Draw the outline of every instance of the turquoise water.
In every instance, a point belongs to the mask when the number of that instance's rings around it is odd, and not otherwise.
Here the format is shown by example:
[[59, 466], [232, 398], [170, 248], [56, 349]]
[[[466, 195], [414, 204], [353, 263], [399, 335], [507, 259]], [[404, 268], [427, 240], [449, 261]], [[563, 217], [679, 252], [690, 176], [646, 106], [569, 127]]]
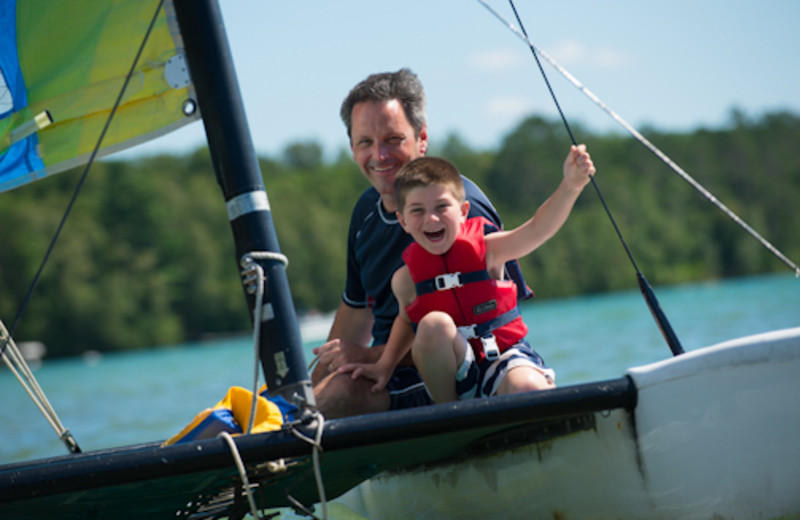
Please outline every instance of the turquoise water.
[[[179, 431], [196, 413], [220, 400], [231, 385], [251, 387], [253, 374], [252, 339], [241, 338], [110, 355], [46, 361], [34, 373], [65, 426], [69, 428], [84, 451], [164, 439]], [[672, 356], [639, 292], [634, 291], [548, 301], [526, 303], [522, 312], [530, 328], [529, 340], [556, 371], [559, 385], [620, 377], [627, 368], [660, 360]], [[775, 275], [726, 281], [655, 288], [659, 301], [687, 352], [728, 339], [775, 329], [800, 326], [800, 281], [791, 275]], [[12, 374], [0, 369], [0, 391], [4, 405], [0, 410], [0, 464], [67, 453], [62, 444]], [[309, 340], [306, 346], [309, 360], [310, 348], [320, 342]]]

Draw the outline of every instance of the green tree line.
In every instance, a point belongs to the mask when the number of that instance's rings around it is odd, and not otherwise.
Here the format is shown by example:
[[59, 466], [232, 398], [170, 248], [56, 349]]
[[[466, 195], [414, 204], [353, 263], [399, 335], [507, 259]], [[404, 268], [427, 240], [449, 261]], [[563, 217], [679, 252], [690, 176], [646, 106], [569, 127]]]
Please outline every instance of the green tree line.
[[[49, 356], [73, 355], [91, 349], [110, 351], [195, 341], [214, 334], [241, 333], [250, 328], [226, 211], [206, 149], [182, 156], [163, 155], [128, 161], [102, 161], [94, 165], [16, 331], [16, 341], [39, 340], [47, 344]], [[579, 126], [572, 129], [587, 144], [598, 169], [596, 183], [641, 270], [653, 286], [776, 271], [787, 267], [634, 139], [615, 133], [593, 133]], [[733, 111], [729, 126], [677, 134], [650, 129], [644, 134], [750, 225], [796, 262], [800, 255], [800, 221], [794, 213], [800, 201], [800, 162], [795, 155], [800, 136], [800, 117], [780, 111], [753, 119]], [[331, 311], [337, 307], [343, 290], [347, 226], [355, 200], [368, 185], [345, 149], [326, 162], [321, 145], [313, 141], [290, 144], [280, 156], [259, 159], [282, 252], [289, 257], [288, 276], [297, 311]], [[511, 131], [495, 150], [474, 150], [455, 134], [432, 146], [431, 153], [448, 158], [486, 191], [509, 228], [526, 221], [560, 182], [562, 163], [569, 145], [560, 122], [531, 116]], [[527, 280], [540, 299], [635, 288], [636, 274], [593, 187], [586, 188], [566, 225], [551, 241], [521, 261]], [[0, 195], [0, 317], [8, 326], [14, 318], [45, 253], [83, 169], [76, 169]]]

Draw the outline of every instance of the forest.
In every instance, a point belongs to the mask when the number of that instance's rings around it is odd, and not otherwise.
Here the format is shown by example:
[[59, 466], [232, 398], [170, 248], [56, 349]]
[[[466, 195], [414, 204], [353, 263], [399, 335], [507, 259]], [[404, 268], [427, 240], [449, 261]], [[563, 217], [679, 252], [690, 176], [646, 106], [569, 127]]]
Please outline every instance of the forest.
[[[243, 333], [251, 330], [225, 207], [206, 148], [184, 155], [161, 155], [126, 161], [104, 160], [94, 164], [15, 331], [15, 341], [37, 340], [46, 343], [49, 357], [76, 355], [86, 350], [115, 351], [203, 340], [214, 335]], [[595, 181], [637, 264], [653, 287], [784, 270], [788, 267], [633, 138], [614, 132], [597, 134], [577, 126], [572, 129], [588, 147], [598, 171]], [[800, 258], [800, 218], [794, 214], [800, 203], [800, 116], [779, 111], [751, 118], [733, 109], [726, 125], [677, 134], [648, 128], [643, 134], [759, 233], [796, 263]], [[368, 183], [344, 149], [331, 161], [317, 142], [309, 141], [289, 144], [279, 156], [258, 158], [281, 249], [290, 261], [287, 272], [297, 312], [330, 312], [338, 306], [344, 285], [347, 230], [351, 208]], [[495, 150], [475, 150], [454, 134], [431, 146], [429, 154], [446, 157], [487, 192], [508, 228], [526, 221], [557, 186], [569, 143], [560, 121], [529, 117], [508, 133]], [[563, 229], [541, 248], [521, 260], [523, 271], [538, 300], [636, 288], [636, 274], [594, 187], [588, 185]], [[79, 168], [0, 195], [0, 318], [10, 327], [40, 265], [83, 171]]]

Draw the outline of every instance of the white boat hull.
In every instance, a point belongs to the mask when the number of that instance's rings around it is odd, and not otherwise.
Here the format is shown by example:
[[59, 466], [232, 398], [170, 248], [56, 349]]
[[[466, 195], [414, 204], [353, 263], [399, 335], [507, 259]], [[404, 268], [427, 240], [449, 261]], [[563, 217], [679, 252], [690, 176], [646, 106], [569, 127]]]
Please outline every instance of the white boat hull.
[[696, 351], [657, 363], [628, 370], [639, 392], [635, 411], [617, 410], [594, 414], [595, 427], [454, 463], [381, 473], [338, 499], [338, 503], [367, 518], [525, 518], [567, 519], [603, 518], [626, 519], [701, 519], [800, 518], [800, 359], [800, 328], [749, 337]]

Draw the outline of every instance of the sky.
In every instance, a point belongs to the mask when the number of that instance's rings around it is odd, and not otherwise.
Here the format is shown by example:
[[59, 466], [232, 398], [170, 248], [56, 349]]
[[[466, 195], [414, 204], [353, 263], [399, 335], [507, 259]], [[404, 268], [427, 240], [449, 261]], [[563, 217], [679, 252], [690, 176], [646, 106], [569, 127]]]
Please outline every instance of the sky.
[[[476, 0], [407, 0], [403, 2], [356, 0], [285, 2], [258, 0], [219, 0], [256, 152], [276, 157], [290, 143], [312, 140], [321, 143], [328, 158], [349, 146], [338, 112], [342, 100], [352, 86], [369, 74], [408, 67], [418, 74], [427, 92], [429, 137], [433, 145], [455, 132], [472, 148], [493, 149], [522, 120], [531, 115], [559, 117], [528, 46]], [[516, 6], [531, 42], [557, 61], [615, 112], [636, 128], [651, 127], [667, 131], [686, 131], [701, 127], [723, 127], [735, 107], [754, 119], [766, 111], [789, 110], [800, 115], [800, 30], [800, 2], [793, 0], [671, 0], [667, 2], [633, 0], [516, 0]], [[597, 132], [624, 130], [546, 62], [543, 66], [567, 119]], [[169, 135], [115, 156], [120, 158], [163, 153], [185, 153], [205, 144], [202, 123], [197, 122]], [[506, 1], [487, 0], [505, 19], [514, 22], [513, 12]]]

